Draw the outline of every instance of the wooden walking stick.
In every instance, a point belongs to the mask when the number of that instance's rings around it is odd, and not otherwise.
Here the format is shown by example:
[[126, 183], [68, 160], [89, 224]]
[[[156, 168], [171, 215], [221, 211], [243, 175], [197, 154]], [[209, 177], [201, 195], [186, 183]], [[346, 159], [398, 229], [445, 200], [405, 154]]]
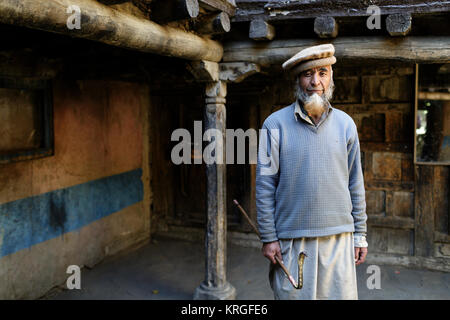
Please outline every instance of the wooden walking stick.
[[[303, 285], [303, 262], [306, 255], [304, 252], [301, 252], [298, 259], [299, 265], [299, 279], [298, 283], [297, 283], [289, 272], [288, 270], [281, 260], [275, 255], [275, 259], [282, 269], [286, 275], [293, 286], [293, 287], [297, 289], [301, 289]], [[258, 235], [259, 239], [261, 239], [261, 236], [257, 228], [253, 222], [242, 207], [240, 205], [237, 200], [234, 199], [233, 201], [245, 218], [252, 228], [254, 232]]]

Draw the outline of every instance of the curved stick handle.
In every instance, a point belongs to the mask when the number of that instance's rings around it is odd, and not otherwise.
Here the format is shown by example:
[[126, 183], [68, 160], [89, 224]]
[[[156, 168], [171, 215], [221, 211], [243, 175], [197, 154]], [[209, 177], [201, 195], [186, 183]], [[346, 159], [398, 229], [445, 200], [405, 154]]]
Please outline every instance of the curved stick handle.
[[[244, 216], [253, 229], [253, 230], [258, 236], [261, 240], [261, 236], [258, 230], [243, 208], [240, 205], [237, 200], [234, 199], [233, 201], [240, 211]], [[294, 279], [290, 274], [288, 270], [281, 260], [276, 256], [275, 255], [275, 259], [282, 269], [288, 278], [292, 285], [293, 285], [296, 289], [298, 285]]]

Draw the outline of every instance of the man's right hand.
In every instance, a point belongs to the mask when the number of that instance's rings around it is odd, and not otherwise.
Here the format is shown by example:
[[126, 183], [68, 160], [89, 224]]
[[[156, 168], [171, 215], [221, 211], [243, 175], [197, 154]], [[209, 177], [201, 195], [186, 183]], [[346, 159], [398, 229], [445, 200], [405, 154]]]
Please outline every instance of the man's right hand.
[[280, 245], [278, 239], [277, 241], [266, 243], [264, 243], [262, 249], [263, 255], [267, 258], [274, 264], [276, 264], [275, 256], [277, 256], [281, 262], [282, 258]]

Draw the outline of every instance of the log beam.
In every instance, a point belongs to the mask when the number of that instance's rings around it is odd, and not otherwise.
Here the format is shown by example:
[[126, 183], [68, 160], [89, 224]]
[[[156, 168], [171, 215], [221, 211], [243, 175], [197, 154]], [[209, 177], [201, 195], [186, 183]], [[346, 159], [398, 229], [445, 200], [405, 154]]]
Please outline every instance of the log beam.
[[219, 34], [229, 32], [231, 28], [231, 23], [228, 14], [224, 12], [217, 14], [211, 14], [203, 16], [195, 20], [193, 29], [198, 33], [203, 34]]
[[391, 36], [405, 36], [411, 31], [412, 19], [411, 14], [395, 14], [391, 15], [388, 15], [386, 19], [386, 28], [388, 32]]
[[265, 21], [260, 19], [256, 19], [258, 20], [253, 20], [250, 22], [249, 33], [249, 38], [259, 41], [260, 40], [271, 40], [274, 38], [275, 34], [275, 28], [271, 25]]
[[236, 5], [234, 1], [224, 0], [199, 0], [199, 3], [201, 7], [208, 11], [213, 12], [217, 12], [219, 11], [227, 13], [230, 16], [234, 16], [236, 11]]
[[321, 38], [336, 38], [338, 33], [338, 25], [336, 21], [333, 17], [325, 16], [321, 17], [319, 17], [315, 18], [314, 23], [314, 32]]
[[123, 2], [121, 3], [113, 3], [108, 4], [110, 7], [118, 11], [122, 12], [126, 14], [132, 15], [139, 18], [146, 19], [146, 20], [150, 18], [149, 13], [133, 3], [134, 2]]
[[151, 20], [163, 24], [173, 21], [196, 18], [199, 14], [199, 5], [198, 0], [169, 0], [171, 1], [163, 0], [153, 0], [149, 6], [149, 9], [151, 13]]
[[[220, 43], [178, 29], [161, 26], [153, 22], [121, 12], [93, 0], [21, 0], [21, 6], [17, 5], [17, 0], [1, 0], [0, 5], [0, 23], [16, 25], [98, 41], [111, 45], [139, 51], [193, 60], [206, 60], [216, 62], [221, 61], [223, 49]], [[70, 30], [67, 26], [67, 21], [71, 14], [67, 14], [67, 9], [73, 5], [79, 6], [81, 13], [81, 28]]]
[[[410, 36], [405, 38], [383, 37], [339, 37], [335, 39], [326, 41], [333, 44], [336, 50], [335, 55], [338, 59], [349, 60], [356, 59], [360, 60], [369, 59], [385, 59], [401, 61], [411, 63], [446, 63], [450, 62], [450, 37], [441, 36], [436, 36], [416, 37]], [[251, 41], [238, 41], [225, 43], [223, 62], [245, 61], [255, 63], [261, 66], [280, 65], [285, 61], [304, 48], [320, 44], [325, 42], [315, 39], [297, 39], [293, 40], [275, 40], [268, 43], [262, 43]]]

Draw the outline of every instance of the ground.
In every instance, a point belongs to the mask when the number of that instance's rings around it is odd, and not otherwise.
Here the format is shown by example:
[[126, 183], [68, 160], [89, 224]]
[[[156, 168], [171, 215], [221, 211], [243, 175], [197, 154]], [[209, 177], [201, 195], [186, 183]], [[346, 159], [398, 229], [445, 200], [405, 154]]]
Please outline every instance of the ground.
[[[112, 257], [106, 260], [89, 270], [84, 267], [81, 271], [81, 290], [57, 289], [46, 295], [44, 299], [149, 299], [154, 300], [165, 299], [192, 299], [195, 288], [203, 281], [205, 264], [204, 243], [190, 242], [167, 239], [157, 239], [138, 249]], [[367, 273], [369, 264], [365, 263], [357, 267], [359, 300], [378, 299], [450, 299], [450, 273], [411, 269], [396, 266], [380, 265], [381, 277], [381, 289], [367, 289], [367, 281], [371, 274]], [[262, 255], [259, 249], [243, 247], [229, 244], [227, 258], [227, 274], [229, 282], [236, 288], [238, 300], [251, 299], [272, 300], [273, 296], [268, 281], [268, 261]]]

